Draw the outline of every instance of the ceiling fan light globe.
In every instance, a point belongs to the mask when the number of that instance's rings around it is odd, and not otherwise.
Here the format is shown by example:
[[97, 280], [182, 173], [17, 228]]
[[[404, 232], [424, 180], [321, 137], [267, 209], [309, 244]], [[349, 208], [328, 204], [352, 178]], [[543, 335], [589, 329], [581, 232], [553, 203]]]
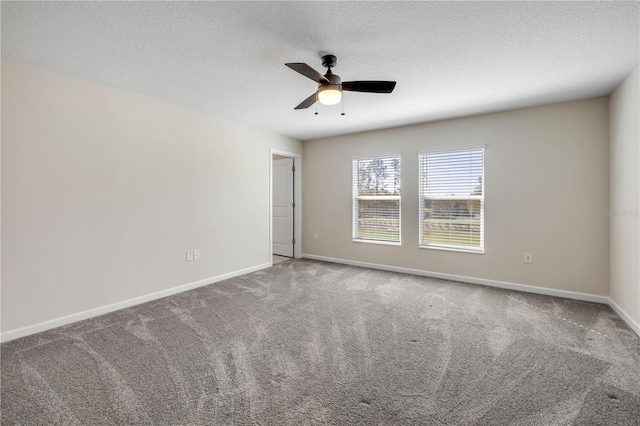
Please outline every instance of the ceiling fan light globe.
[[342, 92], [338, 85], [326, 85], [318, 89], [318, 100], [321, 104], [326, 105], [333, 105], [338, 104], [341, 100], [342, 96]]

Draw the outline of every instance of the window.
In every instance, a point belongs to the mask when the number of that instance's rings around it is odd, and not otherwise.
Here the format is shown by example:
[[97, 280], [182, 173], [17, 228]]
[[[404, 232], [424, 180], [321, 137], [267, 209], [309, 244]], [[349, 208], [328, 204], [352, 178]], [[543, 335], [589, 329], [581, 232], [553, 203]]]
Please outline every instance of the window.
[[484, 161], [484, 147], [476, 147], [423, 152], [419, 154], [419, 246], [423, 247], [477, 252], [484, 253], [484, 187], [483, 183]]
[[400, 214], [401, 192], [401, 156], [397, 154], [377, 157], [353, 159], [353, 241], [400, 245]]

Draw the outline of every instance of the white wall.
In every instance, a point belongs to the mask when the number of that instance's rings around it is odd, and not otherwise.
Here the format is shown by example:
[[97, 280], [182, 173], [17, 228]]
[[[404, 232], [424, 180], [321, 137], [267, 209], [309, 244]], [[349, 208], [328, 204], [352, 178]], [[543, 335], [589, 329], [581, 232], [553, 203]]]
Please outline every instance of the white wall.
[[[608, 141], [608, 99], [603, 97], [592, 99], [344, 136], [305, 142], [303, 163], [304, 195], [304, 250], [306, 254], [524, 284], [608, 296], [609, 264], [609, 224], [603, 213], [608, 205], [609, 180]], [[417, 151], [437, 147], [485, 144], [485, 255], [418, 248], [418, 180]], [[402, 152], [402, 247], [351, 242], [351, 160], [352, 156], [369, 155], [389, 152]], [[523, 263], [523, 252], [533, 252], [533, 264]], [[318, 241], [313, 240], [313, 233], [318, 233]]]
[[640, 152], [640, 132], [639, 128], [640, 112], [639, 104], [640, 90], [640, 68], [636, 68], [611, 95], [609, 103], [610, 113], [610, 195], [609, 208], [614, 215], [609, 218], [610, 230], [610, 296], [636, 323], [640, 325], [640, 231], [637, 213], [640, 208], [640, 176], [639, 172]]
[[[144, 97], [8, 60], [2, 59], [2, 332], [219, 275], [270, 262], [269, 231], [269, 187], [270, 147], [301, 154], [301, 142]], [[185, 250], [200, 248], [202, 260], [186, 263]]]

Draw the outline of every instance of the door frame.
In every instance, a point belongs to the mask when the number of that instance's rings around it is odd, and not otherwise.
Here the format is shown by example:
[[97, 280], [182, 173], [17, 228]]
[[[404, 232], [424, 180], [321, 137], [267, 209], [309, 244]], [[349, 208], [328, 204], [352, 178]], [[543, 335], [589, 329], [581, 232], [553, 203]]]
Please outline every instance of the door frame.
[[270, 148], [269, 161], [269, 263], [272, 264], [273, 236], [273, 169], [273, 154], [293, 158], [294, 168], [295, 166], [294, 181], [294, 200], [295, 204], [294, 213], [294, 230], [293, 230], [295, 242], [294, 247], [294, 258], [301, 258], [302, 256], [302, 163], [302, 158], [301, 154]]

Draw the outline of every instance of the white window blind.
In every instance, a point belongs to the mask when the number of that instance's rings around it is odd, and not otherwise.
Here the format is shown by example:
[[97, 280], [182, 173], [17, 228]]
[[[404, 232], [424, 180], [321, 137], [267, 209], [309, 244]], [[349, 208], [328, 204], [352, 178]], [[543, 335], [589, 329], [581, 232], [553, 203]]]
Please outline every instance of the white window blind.
[[374, 242], [392, 244], [400, 244], [400, 214], [401, 192], [401, 156], [398, 154], [368, 158], [353, 159], [353, 240], [360, 242]]
[[484, 188], [483, 184], [484, 162], [484, 146], [442, 151], [419, 152], [419, 246], [425, 247], [480, 252], [484, 252]]

